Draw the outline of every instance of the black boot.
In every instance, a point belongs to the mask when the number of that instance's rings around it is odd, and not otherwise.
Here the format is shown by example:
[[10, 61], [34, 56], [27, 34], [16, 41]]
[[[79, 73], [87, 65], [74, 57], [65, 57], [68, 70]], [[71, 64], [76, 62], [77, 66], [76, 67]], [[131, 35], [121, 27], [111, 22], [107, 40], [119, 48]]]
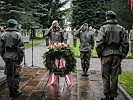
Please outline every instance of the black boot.
[[84, 67], [82, 67], [83, 71], [82, 76], [85, 76], [86, 72]]
[[110, 97], [110, 100], [114, 100], [114, 97]]
[[16, 88], [9, 88], [10, 92], [10, 97], [16, 97], [21, 95], [23, 93]]
[[101, 100], [110, 100], [109, 96], [104, 96], [106, 97], [101, 98]]
[[85, 68], [85, 76], [88, 77], [89, 76], [88, 69], [89, 68]]

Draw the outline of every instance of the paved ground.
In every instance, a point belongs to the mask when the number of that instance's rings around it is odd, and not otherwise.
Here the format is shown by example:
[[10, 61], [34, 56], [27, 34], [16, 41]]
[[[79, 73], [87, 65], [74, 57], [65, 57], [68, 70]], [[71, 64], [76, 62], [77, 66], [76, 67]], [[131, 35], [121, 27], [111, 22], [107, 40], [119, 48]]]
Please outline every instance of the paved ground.
[[[81, 76], [81, 72], [82, 72], [80, 65], [80, 61], [81, 60], [77, 59], [78, 63], [77, 62], [78, 67], [76, 73], [72, 73], [71, 76], [73, 81], [73, 85], [69, 85], [69, 89], [67, 86], [64, 78], [62, 77], [59, 78], [59, 85], [57, 81], [53, 84], [55, 85], [47, 85], [45, 89], [44, 88], [48, 79], [49, 74], [45, 68], [30, 68], [32, 67], [23, 68], [21, 72], [21, 78], [20, 87], [23, 93], [20, 97], [15, 98], [11, 98], [10, 99], [8, 90], [5, 86], [5, 85], [1, 88], [0, 89], [0, 100], [100, 100], [100, 96], [101, 98], [103, 95], [102, 90], [102, 86], [101, 75], [99, 71], [91, 69], [88, 71], [90, 71], [90, 75], [89, 77], [85, 77]], [[127, 100], [119, 90], [119, 94], [118, 97], [114, 100]]]
[[[73, 74], [72, 75], [73, 79], [75, 83], [73, 84], [78, 84], [71, 87], [72, 88], [71, 92], [72, 94], [70, 95], [68, 90], [65, 85], [64, 91], [67, 91], [64, 94], [61, 92], [64, 96], [57, 98], [58, 97], [57, 94], [59, 93], [55, 93], [53, 92], [57, 92], [56, 89], [58, 84], [55, 84], [52, 88], [51, 86], [47, 88], [48, 93], [44, 95], [44, 94], [42, 90], [47, 80], [48, 74], [45, 69], [42, 69], [44, 65], [43, 66], [43, 61], [42, 56], [43, 54], [47, 49], [46, 45], [45, 47], [45, 42], [33, 48], [34, 54], [33, 59], [34, 63], [33, 64], [34, 66], [38, 66], [40, 68], [35, 68], [35, 69], [27, 67], [23, 67], [23, 69], [21, 73], [22, 77], [21, 78], [21, 88], [23, 92], [23, 95], [18, 99], [16, 100], [25, 100], [27, 97], [27, 100], [42, 100], [43, 96], [45, 99], [45, 100], [63, 100], [99, 100], [102, 95], [103, 97], [102, 90], [102, 85], [100, 71], [101, 66], [100, 61], [98, 58], [91, 58], [91, 64], [90, 71], [91, 75], [87, 78], [81, 77], [80, 72], [81, 74], [80, 60], [78, 57], [77, 73]], [[122, 63], [122, 66], [123, 70], [133, 71], [133, 66], [132, 68], [133, 63], [133, 59], [124, 59]], [[32, 65], [32, 61], [31, 52], [32, 52], [31, 48], [25, 50], [26, 58], [26, 63], [29, 67], [30, 66]], [[8, 90], [3, 86], [3, 89], [0, 89], [3, 92], [0, 94], [0, 98], [4, 98], [0, 100], [13, 100], [11, 99], [10, 99], [8, 94]], [[123, 96], [119, 93], [120, 94], [116, 100], [125, 100]], [[4, 63], [2, 59], [0, 57], [0, 66], [4, 66]], [[62, 80], [61, 78], [61, 86], [63, 87], [65, 83], [63, 78]], [[1, 77], [3, 77], [3, 71], [1, 71], [0, 74]], [[41, 99], [35, 99], [32, 99], [36, 97], [37, 98], [42, 97], [40, 98]], [[51, 99], [50, 97], [54, 97], [50, 95], [54, 95], [55, 97]], [[3, 69], [3, 67], [0, 67], [0, 69]], [[62, 91], [62, 90], [63, 89], [59, 90]], [[5, 98], [7, 99], [4, 99]]]

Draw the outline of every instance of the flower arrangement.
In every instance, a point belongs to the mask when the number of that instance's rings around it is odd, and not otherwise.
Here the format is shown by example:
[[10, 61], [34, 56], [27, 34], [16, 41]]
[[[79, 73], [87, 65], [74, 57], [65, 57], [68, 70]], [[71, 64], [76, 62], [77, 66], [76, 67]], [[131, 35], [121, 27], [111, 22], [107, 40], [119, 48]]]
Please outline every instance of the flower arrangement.
[[[71, 72], [75, 72], [76, 66], [76, 60], [74, 56], [74, 54], [71, 50], [69, 44], [60, 43], [56, 43], [54, 44], [49, 46], [48, 51], [44, 53], [43, 57], [44, 61], [44, 64], [47, 69], [51, 71], [49, 72], [52, 73], [59, 71], [57, 72], [62, 72], [63, 74], [67, 74]], [[56, 59], [61, 60], [59, 59], [64, 59], [66, 63], [65, 62], [65, 66], [60, 68], [57, 66], [56, 67], [55, 61]]]

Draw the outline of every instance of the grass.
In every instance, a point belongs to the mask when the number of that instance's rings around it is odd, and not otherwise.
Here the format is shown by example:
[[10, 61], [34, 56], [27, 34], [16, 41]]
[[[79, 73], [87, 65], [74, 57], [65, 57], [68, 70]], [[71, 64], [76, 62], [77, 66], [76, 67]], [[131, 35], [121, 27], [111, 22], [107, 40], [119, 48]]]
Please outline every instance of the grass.
[[[42, 38], [35, 38], [37, 39], [33, 39], [33, 46], [35, 46], [39, 44], [44, 42], [44, 39]], [[31, 47], [32, 45], [32, 40], [29, 41], [31, 42], [25, 43], [25, 47], [26, 49]]]
[[[122, 73], [119, 77], [119, 82], [122, 86], [129, 94], [129, 95], [133, 97], [133, 72], [128, 72], [126, 71]], [[80, 43], [78, 39], [76, 47], [73, 46], [73, 40], [70, 41], [70, 46], [74, 52], [75, 56], [78, 57], [79, 57], [80, 53], [79, 48]], [[92, 52], [92, 57], [97, 57], [96, 51], [94, 47], [94, 50]], [[131, 53], [129, 50], [127, 57], [127, 58], [131, 58]]]
[[128, 93], [132, 98], [133, 96], [133, 72], [124, 71], [119, 77], [119, 82], [122, 86]]
[[[79, 46], [80, 44], [79, 40], [77, 40], [77, 44], [75, 48], [73, 45], [73, 40], [71, 38], [70, 45], [70, 46], [74, 52], [75, 56], [78, 57], [80, 56]], [[90, 57], [97, 57], [97, 53], [95, 47], [94, 48], [92, 52], [92, 56]], [[133, 58], [131, 55], [131, 51], [129, 50], [127, 57], [128, 58]]]

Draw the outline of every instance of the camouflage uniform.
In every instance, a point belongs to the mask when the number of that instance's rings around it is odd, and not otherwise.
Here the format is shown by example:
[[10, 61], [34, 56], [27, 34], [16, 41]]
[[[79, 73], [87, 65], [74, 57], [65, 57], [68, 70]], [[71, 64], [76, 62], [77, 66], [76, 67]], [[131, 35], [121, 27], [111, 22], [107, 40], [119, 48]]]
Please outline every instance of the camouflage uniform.
[[18, 91], [17, 90], [19, 87], [20, 75], [19, 71], [20, 73], [20, 65], [22, 61], [24, 53], [23, 50], [22, 51], [24, 45], [22, 41], [22, 37], [20, 33], [14, 28], [8, 28], [1, 36], [1, 45], [0, 47], [1, 51], [1, 55], [3, 59], [5, 62], [5, 71], [7, 82], [7, 84], [9, 88], [12, 91], [10, 92], [14, 92], [13, 89], [17, 92], [15, 92], [16, 94], [14, 95], [18, 95], [16, 96], [20, 95]]
[[130, 34], [130, 38], [131, 46], [131, 54], [133, 58], [133, 29], [132, 29], [129, 34]]
[[73, 37], [73, 46], [76, 47], [77, 39], [77, 37], [75, 35], [76, 29], [74, 29], [72, 33]]
[[74, 35], [80, 39], [80, 45], [79, 50], [80, 48], [80, 53], [81, 65], [83, 70], [83, 74], [87, 75], [85, 74], [87, 73], [90, 66], [90, 63], [91, 51], [94, 47], [94, 40], [93, 33], [87, 29], [87, 30], [78, 29], [74, 34], [76, 34]]
[[48, 29], [44, 29], [46, 30], [43, 30], [44, 38], [45, 36], [46, 46], [49, 46], [49, 37], [44, 35], [47, 33]]
[[58, 27], [56, 29], [52, 28], [53, 29], [48, 29], [48, 33], [47, 31], [46, 36], [49, 36], [50, 40], [50, 44], [58, 43], [62, 43], [64, 39], [63, 35], [63, 31]]
[[[129, 47], [128, 39], [126, 38], [125, 29], [116, 22], [118, 21], [114, 19], [110, 19], [105, 22], [105, 23], [100, 29], [98, 35], [96, 39], [96, 49], [98, 56], [101, 60], [102, 70], [102, 77], [103, 83], [104, 93], [106, 97], [112, 97], [113, 99], [109, 99], [112, 100], [114, 100], [114, 98], [115, 97], [117, 96], [118, 78], [118, 76], [121, 72], [121, 60], [126, 57], [127, 53], [128, 53]], [[108, 100], [107, 98], [103, 98], [102, 100]]]
[[68, 32], [65, 31], [64, 34], [64, 43], [67, 44], [68, 36]]

